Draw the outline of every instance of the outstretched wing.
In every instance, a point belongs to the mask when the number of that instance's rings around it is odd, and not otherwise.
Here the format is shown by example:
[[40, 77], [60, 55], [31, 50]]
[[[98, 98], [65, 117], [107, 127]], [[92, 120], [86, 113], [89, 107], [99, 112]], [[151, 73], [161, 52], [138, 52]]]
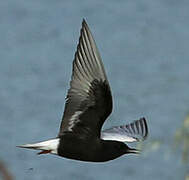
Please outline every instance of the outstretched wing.
[[144, 117], [140, 119], [135, 121], [129, 124], [121, 126], [117, 126], [109, 129], [103, 130], [101, 133], [101, 139], [108, 140], [114, 140], [124, 142], [132, 142], [145, 140], [148, 134], [148, 128], [147, 123]]
[[73, 70], [70, 84], [70, 88], [67, 95], [66, 101], [65, 108], [59, 132], [59, 136], [66, 131], [70, 131], [74, 133], [81, 133], [85, 131], [89, 131], [100, 137], [101, 128], [105, 120], [110, 114], [112, 111], [112, 99], [111, 92], [101, 58], [94, 40], [87, 24], [84, 19], [82, 23], [82, 28], [80, 34], [79, 42], [73, 63]]

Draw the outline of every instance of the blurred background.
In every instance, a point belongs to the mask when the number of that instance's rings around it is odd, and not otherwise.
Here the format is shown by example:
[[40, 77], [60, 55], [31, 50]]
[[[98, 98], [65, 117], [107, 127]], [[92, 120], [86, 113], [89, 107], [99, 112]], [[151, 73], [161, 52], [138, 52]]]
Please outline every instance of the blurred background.
[[[152, 1], [144, 0], [96, 1], [35, 0], [31, 1], [21, 0], [0, 1], [0, 144], [0, 159], [1, 163], [0, 170], [0, 179], [39, 180], [81, 179], [86, 180], [122, 180], [126, 179], [139, 180], [147, 179], [160, 180], [168, 180], [189, 179], [189, 116], [189, 21], [189, 0], [164, 0]], [[89, 163], [70, 160], [51, 155], [36, 156], [36, 151], [16, 148], [16, 145], [44, 140], [51, 138], [57, 135], [64, 107], [65, 99], [71, 76], [72, 62], [78, 41], [82, 18], [85, 18], [93, 34], [102, 57], [112, 90], [114, 99], [114, 111], [104, 127], [124, 124], [143, 116], [147, 118], [149, 129], [149, 138], [142, 144], [135, 145], [144, 151], [140, 156], [128, 155], [106, 163]]]

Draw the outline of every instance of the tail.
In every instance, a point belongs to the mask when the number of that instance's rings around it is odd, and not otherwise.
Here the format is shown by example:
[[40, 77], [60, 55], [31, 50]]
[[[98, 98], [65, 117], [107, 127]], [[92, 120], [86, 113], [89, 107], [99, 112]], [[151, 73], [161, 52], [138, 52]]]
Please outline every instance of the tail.
[[39, 150], [43, 150], [37, 154], [44, 154], [49, 153], [54, 154], [58, 154], [58, 152], [59, 140], [61, 139], [57, 138], [55, 139], [51, 139], [49, 140], [36, 143], [28, 144], [20, 145], [16, 147], [23, 148], [25, 148]]

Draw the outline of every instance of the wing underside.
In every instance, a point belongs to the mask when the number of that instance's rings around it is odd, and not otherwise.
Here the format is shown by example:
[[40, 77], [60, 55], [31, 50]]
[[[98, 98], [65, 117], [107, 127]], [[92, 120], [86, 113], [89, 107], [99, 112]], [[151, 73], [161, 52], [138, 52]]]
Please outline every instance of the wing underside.
[[113, 127], [109, 129], [103, 130], [101, 133], [101, 139], [106, 140], [114, 140], [124, 142], [130, 142], [141, 141], [145, 140], [148, 134], [148, 129], [147, 124], [145, 118], [141, 118], [141, 119], [135, 121], [129, 124], [120, 126]]

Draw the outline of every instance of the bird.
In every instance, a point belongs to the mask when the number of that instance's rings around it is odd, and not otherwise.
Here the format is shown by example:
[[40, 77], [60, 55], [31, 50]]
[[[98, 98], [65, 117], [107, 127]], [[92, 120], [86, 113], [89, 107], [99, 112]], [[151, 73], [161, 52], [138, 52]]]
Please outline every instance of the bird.
[[82, 161], [93, 162], [104, 162], [112, 160], [126, 154], [139, 154], [140, 150], [133, 148], [131, 148], [125, 143], [130, 142], [144, 141], [148, 135], [148, 126], [145, 118], [143, 117], [128, 124], [124, 125], [115, 126], [108, 129], [102, 130], [102, 127], [105, 121], [111, 113], [113, 108], [113, 103], [111, 90], [100, 54], [92, 34], [86, 21], [83, 18], [79, 39], [72, 66], [72, 72], [71, 79], [65, 102], [65, 107], [62, 118], [58, 135], [54, 138], [48, 140], [35, 143], [20, 145], [17, 147], [41, 150], [38, 154], [54, 154], [65, 158]]

